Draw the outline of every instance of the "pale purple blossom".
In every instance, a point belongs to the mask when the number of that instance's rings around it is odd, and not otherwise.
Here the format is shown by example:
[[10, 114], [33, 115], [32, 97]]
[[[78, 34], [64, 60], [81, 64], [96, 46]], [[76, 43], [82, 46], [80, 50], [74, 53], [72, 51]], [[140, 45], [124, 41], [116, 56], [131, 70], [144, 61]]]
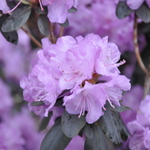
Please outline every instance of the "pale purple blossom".
[[132, 136], [131, 137], [129, 142], [129, 146], [131, 150], [141, 149], [144, 150], [148, 149], [149, 150], [150, 148], [150, 121], [149, 117], [150, 113], [149, 114], [150, 102], [150, 95], [147, 95], [143, 101], [141, 101], [141, 103], [139, 107], [139, 111], [137, 113], [136, 120], [133, 121], [128, 123], [128, 128]]
[[3, 150], [11, 150], [9, 149], [18, 150], [38, 150], [40, 146], [43, 136], [43, 134], [38, 132], [35, 121], [31, 116], [31, 114], [25, 109], [20, 112], [15, 114], [16, 115], [9, 115], [1, 122], [0, 123], [0, 131], [1, 129], [0, 136], [0, 149]]
[[[85, 36], [86, 34], [90, 33], [94, 33], [99, 35], [102, 37], [109, 35], [109, 41], [116, 43], [122, 53], [129, 50], [132, 51], [134, 50], [133, 39], [133, 17], [127, 17], [123, 19], [118, 19], [115, 12], [116, 8], [116, 1], [112, 0], [92, 0], [88, 3], [84, 3], [80, 0], [79, 3], [78, 10], [74, 13], [69, 15], [69, 26], [66, 30], [66, 34], [68, 34], [75, 37], [79, 35]], [[103, 13], [101, 12], [105, 12], [105, 16]]]
[[[70, 91], [68, 95], [64, 95], [64, 105], [67, 111], [72, 114], [79, 114], [79, 117], [87, 111], [86, 120], [88, 123], [92, 123], [99, 119], [103, 114], [104, 105], [105, 105], [107, 100], [113, 108], [113, 104], [119, 106], [121, 106], [119, 102], [122, 98], [122, 91], [126, 91], [130, 89], [129, 79], [122, 75], [119, 76], [120, 72], [117, 67], [125, 63], [125, 61], [119, 62], [120, 57], [120, 53], [117, 46], [115, 44], [108, 42], [108, 37], [102, 38], [94, 34], [90, 34], [84, 37], [80, 36], [74, 38], [70, 36], [66, 36], [59, 38], [55, 44], [50, 43], [46, 37], [42, 41], [43, 45], [43, 49], [38, 52], [36, 57], [32, 63], [32, 69], [28, 76], [23, 78], [20, 83], [21, 86], [24, 90], [24, 99], [29, 102], [29, 108], [39, 115], [48, 115], [48, 111], [52, 111], [57, 99], [62, 92], [66, 90]], [[40, 102], [41, 100], [45, 105], [37, 106], [32, 106], [32, 102]]]
[[150, 8], [150, 0], [135, 0], [137, 1], [133, 0], [126, 0], [129, 7], [134, 10], [138, 9], [145, 1], [148, 5]]
[[68, 16], [68, 10], [72, 8], [73, 7], [77, 7], [78, 1], [79, 0], [42, 0], [42, 4], [45, 6], [47, 6], [48, 10], [48, 17], [50, 21], [54, 23], [54, 22], [59, 23], [64, 23], [66, 20]]
[[3, 13], [6, 13], [9, 9], [8, 4], [7, 6], [6, 0], [1, 0], [0, 9]]

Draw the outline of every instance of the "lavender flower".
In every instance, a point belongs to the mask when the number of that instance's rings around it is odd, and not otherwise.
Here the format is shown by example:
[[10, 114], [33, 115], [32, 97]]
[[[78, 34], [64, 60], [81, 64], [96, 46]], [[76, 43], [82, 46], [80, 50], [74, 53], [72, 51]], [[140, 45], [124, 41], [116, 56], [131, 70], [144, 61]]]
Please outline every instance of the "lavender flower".
[[48, 10], [48, 17], [51, 22], [64, 23], [66, 20], [68, 16], [68, 10], [72, 7], [77, 7], [78, 0], [64, 0], [66, 1], [62, 0], [42, 0], [42, 4], [45, 6], [47, 6]]
[[105, 105], [107, 100], [113, 108], [113, 104], [120, 106], [119, 100], [121, 100], [122, 96], [122, 90], [126, 91], [130, 89], [130, 85], [129, 80], [125, 76], [119, 75], [118, 67], [126, 61], [124, 61], [117, 63], [120, 58], [120, 53], [117, 46], [113, 43], [109, 43], [107, 37], [101, 38], [97, 35], [93, 34], [89, 34], [84, 38], [81, 36], [76, 37], [76, 40], [70, 36], [65, 36], [58, 39], [56, 44], [51, 44], [46, 37], [42, 40], [43, 44], [43, 49], [38, 52], [37, 56], [33, 62], [31, 72], [28, 76], [21, 80], [21, 86], [24, 90], [24, 99], [30, 103], [37, 101], [41, 101], [45, 104], [41, 106], [30, 106], [31, 109], [38, 114], [47, 116], [49, 111], [51, 111], [56, 102], [56, 100], [61, 93], [66, 90], [70, 91], [69, 95], [64, 95], [64, 105], [67, 111], [72, 114], [79, 114], [79, 117], [87, 111], [86, 120], [88, 123], [92, 123], [99, 119], [103, 114], [104, 105]]
[[12, 149], [17, 150], [38, 150], [40, 146], [41, 140], [42, 142], [43, 135], [37, 131], [35, 122], [26, 109], [23, 109], [22, 112], [18, 113], [15, 115], [7, 116], [0, 124], [0, 131], [1, 129], [0, 136], [0, 149], [3, 150], [8, 150]]
[[0, 5], [0, 9], [3, 13], [7, 13], [5, 12], [9, 10], [9, 7], [7, 5], [6, 0], [2, 0]]
[[[134, 50], [133, 39], [133, 18], [129, 17], [122, 19], [121, 20], [117, 18], [115, 13], [117, 1], [107, 0], [90, 0], [92, 1], [88, 1], [88, 3], [84, 3], [81, 1], [79, 1], [78, 11], [76, 11], [73, 15], [69, 15], [69, 26], [66, 31], [66, 33], [75, 37], [79, 35], [83, 35], [84, 36], [88, 33], [92, 32], [97, 34], [101, 36], [101, 37], [109, 35], [109, 41], [116, 43], [122, 53], [128, 50], [132, 51]], [[105, 16], [103, 13], [101, 12], [105, 12]], [[126, 26], [123, 25], [126, 24]]]
[[[132, 136], [131, 137], [129, 142], [129, 146], [131, 150], [141, 149], [143, 150], [150, 149], [150, 144], [149, 140], [150, 136], [150, 124], [149, 115], [150, 115], [148, 110], [150, 106], [150, 95], [145, 96], [147, 97], [141, 102], [139, 109], [139, 112], [137, 113], [136, 120], [133, 121], [128, 123], [128, 127]], [[147, 107], [148, 109], [144, 108]]]
[[146, 2], [150, 8], [150, 0], [135, 0], [137, 1], [133, 0], [126, 0], [129, 7], [134, 10], [138, 9], [143, 3], [144, 2]]

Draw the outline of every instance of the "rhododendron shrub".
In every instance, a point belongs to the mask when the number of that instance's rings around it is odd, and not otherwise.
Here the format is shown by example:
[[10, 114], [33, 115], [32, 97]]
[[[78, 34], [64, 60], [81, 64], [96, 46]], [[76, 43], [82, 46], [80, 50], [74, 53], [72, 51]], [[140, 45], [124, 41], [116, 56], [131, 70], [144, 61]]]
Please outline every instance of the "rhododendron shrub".
[[64, 0], [2, 0], [0, 7], [0, 53], [0, 90], [1, 94], [0, 119], [0, 127], [2, 132], [0, 134], [0, 149], [5, 150], [15, 149], [16, 150], [103, 150], [143, 150], [150, 149], [149, 140], [150, 135], [149, 114], [150, 104], [149, 51], [150, 30], [147, 23], [150, 22], [150, 17], [149, 0], [139, 0], [135, 1], [131, 0]]

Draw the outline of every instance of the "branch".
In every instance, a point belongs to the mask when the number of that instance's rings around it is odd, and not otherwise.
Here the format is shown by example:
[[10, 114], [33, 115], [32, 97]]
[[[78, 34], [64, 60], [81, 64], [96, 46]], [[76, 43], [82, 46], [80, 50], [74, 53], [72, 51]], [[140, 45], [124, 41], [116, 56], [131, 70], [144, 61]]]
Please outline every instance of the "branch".
[[42, 44], [31, 34], [28, 30], [22, 27], [21, 28], [24, 32], [28, 34], [28, 35], [35, 44], [40, 48], [42, 48]]
[[137, 16], [135, 14], [134, 21], [134, 45], [136, 58], [138, 62], [139, 65], [143, 71], [147, 74], [149, 74], [149, 73], [144, 64], [141, 58], [139, 50], [138, 39], [137, 29], [138, 30]]
[[53, 26], [53, 25], [50, 21], [50, 40], [52, 43], [56, 43], [56, 40], [54, 35]]

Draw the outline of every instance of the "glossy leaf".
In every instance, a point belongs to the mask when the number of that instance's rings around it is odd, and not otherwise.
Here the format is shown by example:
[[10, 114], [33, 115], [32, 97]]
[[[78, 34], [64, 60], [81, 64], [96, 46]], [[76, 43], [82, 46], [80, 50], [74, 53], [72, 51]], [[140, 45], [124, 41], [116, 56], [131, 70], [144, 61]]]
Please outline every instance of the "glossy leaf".
[[146, 23], [150, 22], [150, 9], [147, 5], [146, 3], [143, 3], [139, 9], [137, 10], [136, 11], [136, 15]]
[[48, 36], [50, 32], [49, 23], [49, 18], [48, 20], [47, 15], [43, 14], [41, 14], [40, 16], [39, 14], [38, 21], [38, 26], [39, 30], [44, 36]]
[[31, 103], [31, 106], [37, 106], [44, 105], [44, 102], [42, 101], [35, 101]]
[[10, 32], [18, 29], [24, 25], [28, 19], [31, 13], [31, 6], [25, 6], [27, 5], [20, 7], [17, 8], [17, 9], [12, 12], [12, 13], [6, 20], [3, 24], [1, 30], [4, 32]]
[[86, 137], [84, 148], [84, 150], [114, 150], [114, 149], [111, 142], [109, 140], [105, 135], [101, 129], [99, 125], [95, 124], [94, 126], [93, 124], [93, 137], [91, 138]]
[[[16, 31], [8, 32], [3, 32], [1, 31], [2, 34], [5, 39], [9, 42], [14, 43], [12, 44], [17, 44], [18, 42], [18, 35]], [[0, 29], [3, 23], [9, 16], [10, 15], [5, 14], [7, 15], [2, 15], [0, 18]]]
[[129, 107], [123, 105], [119, 106], [115, 106], [115, 108], [114, 108], [109, 105], [108, 108], [109, 109], [116, 112], [123, 112], [130, 109]]
[[64, 28], [69, 26], [69, 23], [68, 18], [64, 23], [60, 24], [63, 28], [64, 26]]
[[71, 8], [67, 11], [70, 13], [76, 12], [78, 10], [74, 7]]
[[93, 136], [93, 125], [89, 124], [86, 124], [82, 131], [83, 131], [84, 135], [89, 138], [91, 139]]
[[98, 121], [98, 123], [101, 128], [106, 135], [110, 140], [116, 144], [118, 144], [122, 142], [122, 140], [126, 141], [128, 137], [129, 133], [126, 127], [122, 121], [120, 116], [118, 112], [112, 111], [108, 108], [105, 109], [107, 109], [104, 114]]
[[47, 126], [49, 122], [52, 115], [52, 112], [49, 112], [48, 117], [45, 117], [43, 118], [39, 127], [39, 131], [40, 131], [44, 130]]
[[82, 117], [78, 118], [78, 115], [72, 115], [65, 111], [63, 114], [61, 123], [62, 125], [62, 129], [64, 133], [67, 137], [72, 138], [76, 136], [77, 134], [78, 136], [78, 134], [85, 125], [86, 124], [85, 117], [86, 116], [80, 116]]
[[66, 146], [67, 146], [71, 139], [71, 138], [66, 137], [62, 131], [60, 122], [60, 118], [59, 120], [57, 120], [55, 124], [48, 132], [44, 138], [41, 145], [40, 150], [64, 150]]
[[119, 1], [117, 5], [116, 12], [116, 16], [120, 19], [122, 19], [130, 15], [133, 11], [134, 10], [130, 9], [126, 2], [127, 1]]

